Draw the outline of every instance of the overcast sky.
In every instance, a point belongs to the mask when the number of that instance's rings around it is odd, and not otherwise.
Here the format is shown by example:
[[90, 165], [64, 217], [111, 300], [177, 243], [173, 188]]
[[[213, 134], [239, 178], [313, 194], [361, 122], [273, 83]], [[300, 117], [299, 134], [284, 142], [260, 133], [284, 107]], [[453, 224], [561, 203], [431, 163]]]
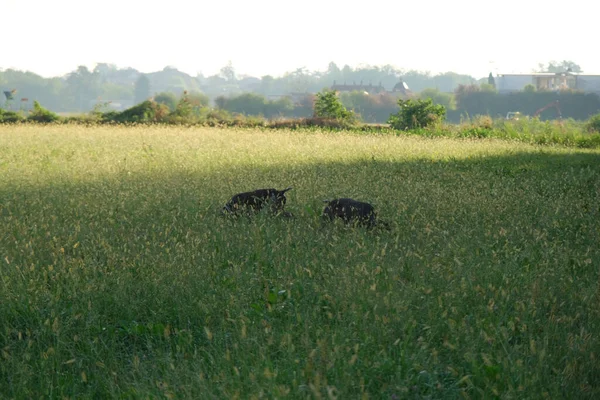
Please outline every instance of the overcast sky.
[[452, 71], [482, 77], [491, 72], [529, 72], [541, 62], [568, 60], [578, 63], [586, 73], [600, 73], [600, 57], [596, 55], [597, 15], [589, 1], [575, 0], [560, 2], [533, 0], [505, 0], [501, 1], [467, 0], [390, 1], [286, 0], [174, 0], [153, 2], [149, 0], [0, 0], [0, 12], [2, 24], [2, 45], [0, 49], [0, 69], [12, 68], [31, 71], [46, 77], [64, 75], [82, 64], [92, 68], [99, 62], [116, 64], [119, 68], [132, 67], [146, 73], [160, 70], [168, 65], [195, 76], [199, 71], [207, 76], [214, 74], [230, 60], [238, 74], [278, 76], [303, 66], [311, 70], [325, 70], [331, 60], [340, 66], [379, 65], [390, 64], [398, 68], [437, 72]]

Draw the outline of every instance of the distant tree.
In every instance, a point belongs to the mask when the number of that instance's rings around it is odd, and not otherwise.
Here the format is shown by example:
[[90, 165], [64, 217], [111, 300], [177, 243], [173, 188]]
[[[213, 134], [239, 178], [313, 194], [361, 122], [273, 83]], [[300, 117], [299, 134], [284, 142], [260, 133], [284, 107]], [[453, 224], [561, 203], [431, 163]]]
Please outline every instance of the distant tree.
[[353, 91], [351, 92], [344, 92], [340, 94], [340, 100], [344, 106], [359, 112], [363, 112], [368, 109], [371, 108], [374, 102], [374, 97], [365, 92], [361, 91]]
[[68, 89], [75, 103], [76, 107], [79, 111], [88, 110], [91, 106], [91, 102], [96, 99], [100, 92], [100, 86], [98, 78], [98, 74], [89, 71], [87, 67], [83, 66], [79, 66], [76, 71], [68, 74], [67, 80]]
[[179, 100], [175, 94], [171, 92], [162, 92], [154, 96], [154, 100], [156, 103], [166, 105], [169, 109], [170, 111], [174, 111], [177, 107]]
[[453, 92], [456, 87], [460, 84], [469, 84], [473, 82], [473, 77], [452, 72], [447, 72], [432, 76], [430, 74], [416, 71], [409, 71], [403, 76], [403, 80], [409, 83], [412, 90], [415, 91], [421, 91], [427, 88], [436, 87], [442, 92]]
[[317, 78], [309, 73], [309, 71], [305, 67], [301, 67], [290, 73], [284, 74], [284, 79], [286, 80], [287, 92], [291, 92], [304, 93], [308, 91], [312, 84], [316, 82]]
[[343, 79], [341, 70], [337, 65], [336, 63], [332, 62], [330, 62], [327, 69], [326, 74], [327, 78], [329, 81], [333, 81]]
[[220, 108], [231, 112], [249, 115], [264, 115], [265, 111], [266, 99], [261, 95], [253, 93], [244, 93], [240, 95], [228, 98], [225, 98], [217, 103]]
[[448, 109], [455, 109], [456, 107], [455, 101], [454, 97], [452, 93], [441, 92], [436, 89], [429, 88], [424, 90], [419, 93], [419, 99], [431, 99], [435, 105], [436, 104], [442, 105]]
[[226, 66], [222, 67], [220, 70], [220, 76], [227, 80], [229, 82], [234, 82], [236, 79], [236, 73], [231, 61], [229, 61]]
[[259, 90], [263, 95], [270, 94], [272, 91], [274, 86], [274, 82], [275, 80], [273, 76], [269, 75], [264, 75], [266, 76], [262, 76]]
[[294, 105], [290, 99], [286, 97], [273, 101], [267, 100], [265, 106], [265, 110], [264, 117], [271, 119], [277, 117], [286, 116], [291, 114], [294, 109]]
[[341, 72], [342, 72], [342, 79], [347, 80], [353, 79], [352, 78], [353, 69], [348, 65], [344, 65]]
[[375, 94], [370, 94], [360, 91], [353, 91], [351, 92], [345, 92], [340, 94], [340, 99], [345, 106], [356, 113], [356, 117], [365, 122], [379, 123], [383, 123], [387, 121], [390, 115], [398, 110], [397, 102], [397, 98], [389, 93]]
[[339, 68], [335, 62], [330, 62], [328, 66], [327, 73], [332, 75], [336, 75], [341, 73], [341, 69]]
[[293, 106], [293, 110], [291, 110], [291, 115], [295, 117], [302, 118], [307, 118], [314, 114], [314, 105], [316, 100], [316, 96], [312, 94], [306, 94], [300, 98], [301, 99], [296, 100]]
[[488, 106], [498, 94], [493, 87], [489, 86], [486, 82], [480, 85], [475, 84], [463, 85], [459, 85], [454, 92], [454, 96], [458, 110], [462, 112], [467, 112], [471, 115], [483, 115], [488, 114]]
[[103, 83], [101, 87], [100, 97], [104, 100], [132, 100], [134, 97], [134, 88], [127, 86], [119, 85], [112, 83]]
[[556, 73], [569, 72], [580, 73], [583, 71], [579, 65], [572, 61], [564, 60], [560, 62], [555, 61], [551, 61], [546, 65], [541, 62], [538, 66], [538, 70], [534, 72], [545, 72]]
[[488, 83], [484, 83], [480, 84], [480, 90], [483, 92], [496, 92], [496, 90], [495, 86]]
[[113, 74], [118, 70], [117, 66], [113, 64], [103, 63], [99, 63], [93, 68], [93, 73], [98, 75], [101, 82], [105, 82], [111, 74]]
[[494, 88], [496, 87], [495, 80], [493, 76], [492, 72], [490, 72], [488, 78], [488, 84], [494, 87]]
[[141, 74], [135, 83], [134, 92], [134, 101], [136, 105], [146, 100], [150, 97], [151, 90], [150, 85], [150, 81], [145, 74]]
[[196, 91], [192, 91], [190, 92], [184, 92], [184, 96], [186, 96], [190, 104], [195, 107], [208, 107], [210, 103], [210, 99], [206, 94]]
[[219, 75], [214, 75], [207, 77], [203, 90], [204, 92], [213, 94], [214, 95], [223, 92], [228, 84], [224, 78]]

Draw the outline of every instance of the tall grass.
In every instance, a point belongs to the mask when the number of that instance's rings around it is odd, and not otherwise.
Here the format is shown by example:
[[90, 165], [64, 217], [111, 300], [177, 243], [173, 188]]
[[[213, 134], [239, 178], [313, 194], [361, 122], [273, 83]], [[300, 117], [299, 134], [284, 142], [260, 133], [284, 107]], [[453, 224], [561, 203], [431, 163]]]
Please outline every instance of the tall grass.
[[415, 135], [429, 137], [438, 137], [480, 139], [492, 138], [538, 145], [557, 145], [567, 147], [600, 149], [600, 134], [589, 129], [587, 125], [581, 122], [570, 120], [540, 121], [536, 119], [509, 120], [493, 119], [488, 116], [479, 116], [466, 119], [459, 124], [441, 124], [430, 128], [396, 132], [400, 135]]
[[[585, 122], [569, 119], [565, 120], [543, 121], [526, 118], [515, 120], [493, 119], [488, 116], [467, 117], [458, 124], [437, 123], [428, 127], [403, 130], [394, 129], [387, 124], [372, 124], [326, 118], [285, 118], [268, 120], [261, 116], [248, 116], [241, 114], [233, 114], [223, 110], [212, 110], [204, 108], [201, 112], [192, 115], [164, 114], [164, 109], [157, 114], [156, 106], [147, 101], [148, 107], [136, 106], [137, 110], [129, 115], [110, 113], [96, 113], [68, 116], [57, 121], [58, 124], [93, 126], [109, 125], [144, 126], [168, 125], [203, 128], [202, 127], [264, 129], [274, 130], [329, 131], [380, 134], [403, 136], [408, 135], [415, 136], [480, 139], [485, 138], [493, 138], [539, 145], [556, 145], [580, 148], [600, 148], [600, 134], [598, 130], [598, 118], [594, 117]], [[0, 124], [24, 124], [24, 116], [5, 114], [4, 122], [0, 113]], [[49, 122], [48, 118], [28, 118], [28, 124], [32, 121]]]
[[[158, 398], [596, 398], [600, 397], [600, 281], [599, 276], [600, 152], [502, 141], [383, 136], [341, 132], [162, 127], [0, 126], [0, 393], [6, 398]], [[287, 207], [296, 219], [282, 220], [265, 215], [231, 221], [220, 217], [219, 210], [233, 193], [263, 187], [291, 187]], [[344, 196], [372, 202], [392, 230], [375, 232], [320, 223], [321, 200]]]

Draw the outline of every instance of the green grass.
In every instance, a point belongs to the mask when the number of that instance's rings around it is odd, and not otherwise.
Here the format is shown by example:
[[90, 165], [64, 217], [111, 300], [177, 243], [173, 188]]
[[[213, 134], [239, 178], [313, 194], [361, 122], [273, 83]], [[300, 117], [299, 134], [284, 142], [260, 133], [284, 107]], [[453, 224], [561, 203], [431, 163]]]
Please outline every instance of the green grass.
[[[169, 127], [102, 127], [21, 125], [0, 127], [0, 397], [9, 398], [401, 398], [600, 398], [600, 229], [600, 152], [504, 141], [382, 136], [364, 134]], [[220, 209], [233, 193], [264, 187], [290, 187], [287, 209], [297, 218], [287, 221], [263, 215], [231, 222], [219, 216]], [[375, 232], [320, 224], [321, 200], [344, 196], [372, 202], [392, 230]]]
[[[394, 131], [384, 127], [377, 129], [384, 131], [394, 132], [398, 134], [417, 135], [427, 137], [465, 138], [473, 139], [492, 138], [535, 145], [557, 145], [565, 147], [600, 149], [600, 133], [589, 130], [588, 125], [578, 121], [570, 120], [541, 121], [536, 119], [508, 120], [497, 119], [493, 120], [488, 116], [478, 116], [478, 117], [466, 120], [459, 124], [442, 124], [437, 126], [403, 132]], [[377, 128], [363, 127], [364, 130], [376, 130]]]

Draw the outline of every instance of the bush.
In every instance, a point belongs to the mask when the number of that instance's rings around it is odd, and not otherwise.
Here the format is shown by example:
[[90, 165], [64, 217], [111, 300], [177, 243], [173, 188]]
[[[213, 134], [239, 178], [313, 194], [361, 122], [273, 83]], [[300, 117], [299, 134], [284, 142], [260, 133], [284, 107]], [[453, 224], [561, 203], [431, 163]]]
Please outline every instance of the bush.
[[35, 100], [33, 104], [33, 109], [28, 116], [26, 120], [41, 123], [50, 123], [58, 121], [60, 118], [58, 115], [44, 108]]
[[14, 123], [23, 121], [25, 118], [20, 114], [16, 112], [0, 109], [0, 123]]
[[314, 118], [331, 119], [353, 123], [356, 121], [356, 117], [352, 111], [347, 110], [338, 97], [335, 91], [331, 90], [325, 90], [316, 94], [316, 100], [314, 106]]
[[586, 129], [590, 132], [596, 133], [600, 133], [600, 114], [596, 114], [590, 118], [589, 119], [586, 123]]
[[203, 114], [203, 118], [206, 124], [210, 126], [216, 126], [224, 124], [227, 125], [233, 122], [233, 116], [228, 111], [221, 109], [207, 109], [206, 113]]
[[165, 119], [165, 118], [169, 113], [169, 108], [164, 104], [160, 104], [154, 101], [148, 100], [123, 111], [119, 113], [114, 113], [112, 112], [103, 114], [102, 121], [111, 121], [123, 123], [140, 123], [159, 122]]
[[353, 123], [337, 119], [333, 119], [313, 117], [314, 118], [301, 118], [283, 119], [272, 121], [266, 126], [273, 129], [292, 129], [292, 130], [304, 128], [321, 128], [334, 131], [336, 130], [351, 129], [358, 127]]
[[405, 100], [399, 99], [398, 102], [400, 109], [398, 113], [390, 115], [388, 122], [394, 129], [403, 130], [409, 129], [422, 128], [439, 123], [444, 119], [446, 112], [446, 108], [441, 105], [435, 105], [430, 97], [429, 99], [414, 100], [413, 99]]
[[170, 122], [174, 122], [178, 121], [183, 122], [190, 122], [198, 117], [200, 112], [200, 107], [193, 104], [190, 100], [186, 92], [184, 92], [176, 106], [175, 110], [170, 113], [168, 118]]

